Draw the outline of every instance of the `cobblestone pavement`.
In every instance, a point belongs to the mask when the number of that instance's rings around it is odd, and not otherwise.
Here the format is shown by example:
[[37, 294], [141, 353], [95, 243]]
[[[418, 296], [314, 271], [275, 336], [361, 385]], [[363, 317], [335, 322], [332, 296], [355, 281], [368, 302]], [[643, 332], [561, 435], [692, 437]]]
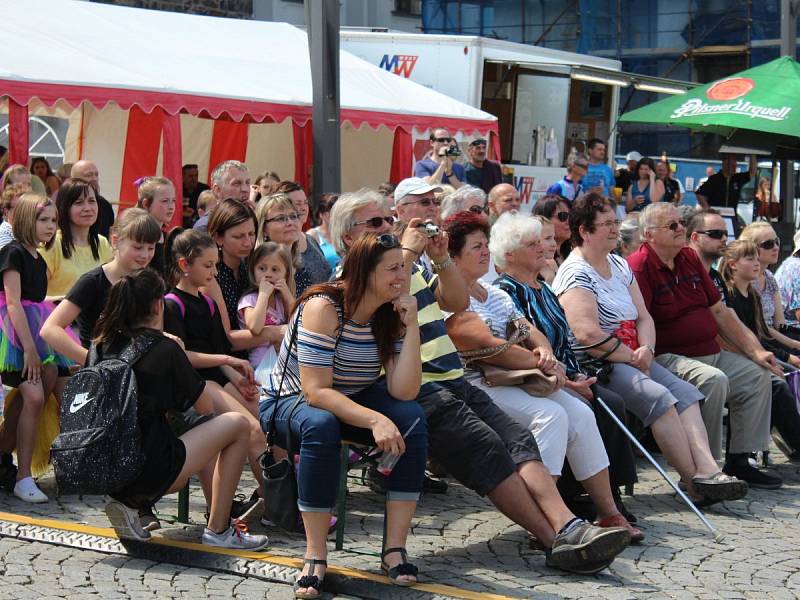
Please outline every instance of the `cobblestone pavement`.
[[[640, 481], [633, 497], [624, 499], [648, 537], [642, 545], [628, 547], [609, 569], [594, 577], [567, 576], [544, 566], [544, 555], [529, 548], [525, 532], [496, 512], [488, 502], [454, 483], [446, 495], [427, 495], [420, 504], [408, 544], [409, 552], [420, 567], [425, 581], [518, 598], [743, 598], [794, 598], [800, 596], [800, 465], [789, 464], [775, 451], [775, 470], [784, 477], [785, 485], [778, 491], [752, 490], [746, 499], [710, 507], [705, 514], [726, 537], [721, 544], [713, 541], [695, 515], [682, 505], [652, 467], [640, 462]], [[75, 563], [78, 580], [98, 587], [86, 589], [105, 592], [112, 589], [124, 597], [146, 597], [194, 576], [192, 588], [210, 595], [218, 581], [227, 598], [256, 588], [263, 598], [265, 582], [248, 583], [248, 579], [170, 565], [0, 538], [1, 582], [21, 586], [34, 573], [52, 582], [72, 581], [73, 571], [60, 565]], [[108, 527], [101, 498], [66, 496], [55, 499], [53, 477], [44, 477], [39, 484], [53, 499], [44, 505], [27, 505], [6, 494], [0, 494], [0, 511]], [[345, 547], [378, 552], [382, 530], [381, 498], [366, 488], [351, 484]], [[175, 495], [162, 501], [158, 508], [165, 525], [161, 535], [198, 542], [205, 504], [197, 486], [193, 486], [191, 504], [192, 527], [179, 527], [166, 522], [177, 512]], [[302, 557], [303, 537], [268, 529], [272, 541], [269, 552], [278, 556]], [[378, 558], [332, 550], [328, 560], [334, 565], [378, 573]], [[116, 577], [91, 578], [95, 569], [108, 574], [117, 569]], [[271, 597], [287, 597], [289, 586], [279, 586]], [[252, 491], [252, 479], [244, 476], [241, 488]], [[6, 595], [8, 589], [0, 584], [0, 597], [23, 597]], [[253, 531], [263, 531], [257, 519], [250, 525]], [[171, 592], [178, 598], [184, 590], [176, 586]]]
[[257, 599], [286, 600], [293, 598], [290, 587], [249, 578], [123, 556], [112, 556], [95, 552], [7, 538], [0, 540], [0, 599], [6, 600], [65, 598], [78, 600], [101, 599], [188, 599], [197, 600], [203, 598], [245, 600]]

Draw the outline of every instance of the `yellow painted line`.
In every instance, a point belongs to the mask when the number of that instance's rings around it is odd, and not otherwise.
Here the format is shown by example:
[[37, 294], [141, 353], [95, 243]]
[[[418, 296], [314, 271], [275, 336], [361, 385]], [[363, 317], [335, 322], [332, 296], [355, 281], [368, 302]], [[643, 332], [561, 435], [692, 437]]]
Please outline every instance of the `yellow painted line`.
[[[215, 547], [197, 543], [170, 539], [159, 535], [153, 535], [150, 542], [159, 545], [258, 561], [301, 569], [303, 565], [303, 559], [260, 552], [244, 551]], [[117, 539], [116, 534], [112, 528], [106, 528], [65, 521], [32, 517], [0, 511], [0, 521], [4, 521], [108, 538]], [[513, 597], [485, 592], [476, 592], [452, 586], [432, 583], [420, 583], [412, 587], [414, 590], [449, 596], [469, 600], [518, 600]], [[360, 570], [331, 565], [327, 568], [329, 572], [339, 575], [387, 585], [392, 585], [387, 577]]]

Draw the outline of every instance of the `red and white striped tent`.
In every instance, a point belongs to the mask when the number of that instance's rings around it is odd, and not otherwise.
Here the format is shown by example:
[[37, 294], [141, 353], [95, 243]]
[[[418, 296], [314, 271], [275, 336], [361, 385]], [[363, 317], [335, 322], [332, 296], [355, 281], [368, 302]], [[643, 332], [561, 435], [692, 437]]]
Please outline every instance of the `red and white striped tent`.
[[[65, 163], [86, 157], [99, 165], [101, 193], [125, 207], [135, 202], [134, 181], [140, 176], [157, 173], [181, 182], [181, 164], [198, 163], [201, 180], [205, 180], [213, 166], [226, 159], [243, 160], [253, 174], [269, 169], [307, 185], [311, 161], [311, 79], [306, 32], [287, 24], [197, 16], [66, 0], [0, 0], [2, 59], [0, 63], [0, 112], [8, 112], [10, 162], [28, 163], [28, 119], [36, 115], [58, 116], [69, 120], [65, 149]], [[342, 50], [340, 58], [342, 157], [342, 186], [345, 191], [404, 177], [411, 173], [413, 138], [423, 136], [431, 127], [444, 126], [463, 137], [482, 136], [497, 140], [497, 118], [370, 64]]]

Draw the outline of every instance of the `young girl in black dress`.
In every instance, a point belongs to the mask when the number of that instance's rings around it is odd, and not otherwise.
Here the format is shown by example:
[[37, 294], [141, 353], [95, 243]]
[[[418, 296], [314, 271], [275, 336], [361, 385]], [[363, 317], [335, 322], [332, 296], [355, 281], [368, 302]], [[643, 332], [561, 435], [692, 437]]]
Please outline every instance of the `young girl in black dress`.
[[218, 255], [216, 246], [208, 234], [193, 229], [179, 232], [174, 229], [167, 242], [171, 254], [170, 269], [174, 286], [166, 296], [164, 329], [183, 340], [189, 361], [207, 383], [218, 392], [214, 412], [218, 414], [230, 411], [238, 412], [247, 416], [251, 429], [250, 445], [248, 455], [253, 473], [261, 485], [263, 477], [257, 458], [266, 450], [266, 443], [257, 418], [259, 391], [255, 383], [253, 370], [248, 361], [230, 356], [231, 346], [222, 322], [220, 308], [211, 297], [199, 291], [215, 278]]
[[[153, 258], [155, 247], [162, 235], [159, 223], [143, 209], [131, 208], [122, 213], [111, 228], [111, 242], [114, 249], [114, 257], [111, 261], [84, 274], [71, 289], [42, 326], [41, 335], [56, 351], [80, 364], [85, 363], [97, 320], [105, 307], [111, 286], [123, 277], [134, 273], [148, 266]], [[69, 325], [77, 321], [80, 334], [80, 344], [68, 334]]]
[[142, 527], [137, 510], [144, 506], [150, 506], [162, 496], [182, 490], [190, 476], [202, 470], [209, 462], [214, 461], [213, 494], [207, 526], [202, 535], [202, 543], [214, 546], [250, 550], [262, 550], [268, 543], [266, 536], [248, 534], [243, 524], [229, 519], [231, 504], [241, 473], [241, 466], [247, 452], [249, 424], [245, 416], [233, 413], [219, 415], [177, 437], [167, 423], [166, 414], [171, 410], [182, 412], [194, 405], [201, 412], [210, 412], [218, 391], [207, 384], [192, 367], [180, 345], [162, 334], [164, 310], [164, 286], [161, 277], [149, 268], [135, 274], [123, 277], [111, 289], [106, 308], [97, 323], [95, 342], [99, 360], [119, 355], [130, 342], [140, 336], [155, 338], [153, 345], [133, 366], [138, 388], [137, 407], [142, 451], [146, 458], [138, 479], [114, 493], [104, 509], [119, 538], [143, 541], [150, 540], [150, 533]]
[[49, 499], [37, 486], [31, 475], [31, 463], [39, 416], [46, 400], [55, 387], [59, 366], [66, 367], [72, 363], [69, 359], [56, 354], [39, 333], [41, 325], [54, 309], [53, 303], [45, 301], [48, 283], [46, 263], [36, 250], [39, 245], [50, 241], [55, 234], [57, 225], [56, 207], [49, 199], [30, 193], [22, 196], [15, 208], [13, 230], [15, 240], [0, 250], [0, 370], [4, 384], [18, 389], [22, 399], [7, 410], [0, 440], [3, 465], [10, 462], [10, 453], [17, 448], [18, 468], [13, 494], [22, 500], [36, 503], [45, 502]]

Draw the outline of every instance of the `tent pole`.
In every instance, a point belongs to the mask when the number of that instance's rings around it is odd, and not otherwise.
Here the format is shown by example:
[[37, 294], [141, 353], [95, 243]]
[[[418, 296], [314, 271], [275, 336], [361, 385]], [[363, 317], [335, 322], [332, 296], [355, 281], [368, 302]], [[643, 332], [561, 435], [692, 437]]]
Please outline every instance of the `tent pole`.
[[[794, 162], [789, 160], [780, 160], [780, 169], [781, 220], [784, 224], [782, 233], [787, 244], [791, 245], [791, 241], [796, 220], [795, 201], [794, 168]], [[780, 10], [781, 56], [789, 56], [796, 59], [797, 18], [798, 14], [798, 0], [780, 0]]]
[[313, 180], [309, 190], [313, 195], [310, 200], [316, 208], [316, 198], [322, 193], [341, 193], [340, 95], [339, 72], [339, 13], [340, 9], [338, 0], [305, 0], [305, 13], [308, 36], [313, 93], [313, 110], [312, 115], [313, 137]]

